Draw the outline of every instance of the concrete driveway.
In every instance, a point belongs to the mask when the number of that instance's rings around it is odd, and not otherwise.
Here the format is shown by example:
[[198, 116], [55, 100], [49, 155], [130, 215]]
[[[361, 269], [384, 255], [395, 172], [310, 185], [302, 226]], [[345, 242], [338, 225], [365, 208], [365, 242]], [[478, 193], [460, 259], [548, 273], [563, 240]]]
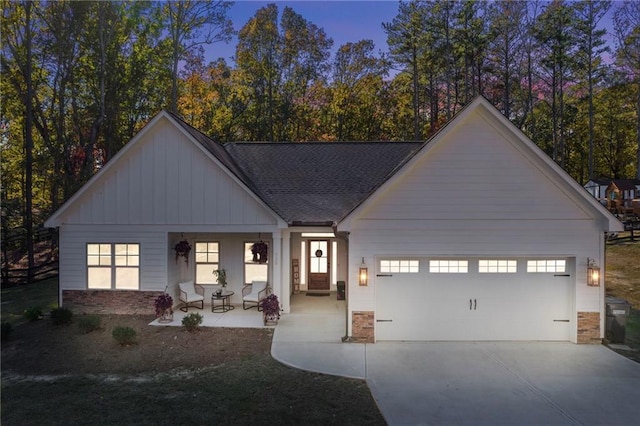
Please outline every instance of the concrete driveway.
[[417, 343], [380, 343], [366, 346], [366, 380], [385, 418], [390, 425], [625, 425], [640, 424], [640, 365], [621, 356], [602, 346], [536, 342], [465, 343], [441, 342]]
[[391, 425], [640, 425], [640, 364], [629, 360], [601, 345], [578, 345], [566, 342], [426, 342], [419, 343], [381, 342], [373, 344], [342, 343], [340, 339], [345, 329], [344, 303], [328, 298], [324, 300], [297, 295], [291, 313], [283, 316], [275, 330], [271, 353], [274, 358], [287, 365], [309, 371], [365, 379], [384, 417]]

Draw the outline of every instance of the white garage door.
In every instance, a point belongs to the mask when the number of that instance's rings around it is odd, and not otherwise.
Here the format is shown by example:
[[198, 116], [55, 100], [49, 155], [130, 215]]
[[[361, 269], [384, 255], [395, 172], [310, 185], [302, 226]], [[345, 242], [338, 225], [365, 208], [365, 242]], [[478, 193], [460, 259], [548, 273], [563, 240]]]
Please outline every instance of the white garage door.
[[570, 340], [570, 332], [575, 325], [572, 317], [573, 293], [573, 260], [560, 258], [538, 259], [505, 258], [461, 259], [409, 258], [399, 259], [379, 258], [377, 262], [376, 287], [376, 340]]

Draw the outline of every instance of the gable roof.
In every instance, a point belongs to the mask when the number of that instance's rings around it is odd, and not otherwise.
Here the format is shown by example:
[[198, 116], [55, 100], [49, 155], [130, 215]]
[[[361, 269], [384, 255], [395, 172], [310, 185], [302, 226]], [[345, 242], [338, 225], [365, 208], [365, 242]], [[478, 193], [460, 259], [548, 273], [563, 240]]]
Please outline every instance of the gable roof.
[[425, 155], [434, 146], [469, 113], [478, 109], [507, 128], [527, 150], [528, 154], [542, 162], [563, 182], [571, 187], [609, 221], [610, 229], [615, 229], [617, 220], [576, 182], [485, 99], [479, 97], [460, 111], [455, 117], [426, 142], [346, 142], [260, 143], [238, 142], [219, 144], [175, 115], [164, 110], [155, 117], [91, 179], [46, 222], [45, 226], [57, 226], [57, 220], [65, 209], [78, 200], [97, 177], [116, 162], [141, 139], [145, 132], [159, 121], [159, 117], [166, 117], [186, 134], [230, 175], [282, 220], [290, 225], [321, 225], [328, 226], [345, 220], [366, 203], [391, 180], [407, 171], [415, 161], [417, 156]]
[[576, 181], [518, 128], [512, 123], [484, 97], [480, 96], [468, 104], [427, 141], [422, 146], [419, 151], [406, 160], [393, 176], [387, 180], [373, 193], [352, 210], [338, 225], [341, 229], [349, 228], [351, 221], [355, 218], [368, 206], [375, 203], [375, 199], [390, 188], [395, 182], [404, 176], [426, 155], [445, 140], [447, 135], [453, 131], [472, 114], [479, 114], [498, 131], [506, 135], [508, 140], [522, 152], [532, 163], [536, 164], [539, 170], [552, 178], [565, 193], [581, 204], [588, 207], [595, 215], [601, 219], [606, 230], [611, 231], [622, 231], [623, 227], [620, 221], [591, 195]]

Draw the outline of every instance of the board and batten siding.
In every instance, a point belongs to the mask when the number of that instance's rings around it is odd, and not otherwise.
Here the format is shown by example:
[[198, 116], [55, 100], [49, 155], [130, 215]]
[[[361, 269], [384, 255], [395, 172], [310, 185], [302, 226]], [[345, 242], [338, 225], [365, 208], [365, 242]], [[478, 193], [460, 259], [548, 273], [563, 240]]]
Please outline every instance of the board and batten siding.
[[[376, 258], [383, 256], [425, 256], [457, 258], [492, 257], [575, 258], [575, 304], [576, 311], [602, 312], [603, 287], [586, 287], [586, 257], [594, 258], [603, 267], [603, 221], [589, 205], [554, 173], [549, 173], [542, 160], [523, 147], [491, 118], [477, 112], [466, 117], [425, 152], [419, 154], [345, 222], [343, 229], [350, 232], [349, 258], [350, 262], [350, 311], [375, 311]], [[369, 287], [357, 286], [358, 265], [363, 257], [367, 263], [370, 273]]]
[[87, 290], [87, 243], [140, 243], [140, 290], [147, 291], [163, 291], [167, 283], [167, 233], [159, 231], [145, 231], [137, 227], [110, 226], [106, 225], [99, 228], [73, 225], [63, 225], [60, 229], [60, 264], [65, 266], [60, 268], [59, 282], [61, 290]]
[[135, 145], [108, 170], [97, 179], [80, 199], [76, 200], [62, 220], [65, 224], [142, 224], [146, 225], [169, 224], [213, 224], [217, 225], [250, 224], [276, 224], [277, 218], [213, 160], [203, 149], [193, 142], [166, 118], [162, 118], [153, 128], [149, 129]]

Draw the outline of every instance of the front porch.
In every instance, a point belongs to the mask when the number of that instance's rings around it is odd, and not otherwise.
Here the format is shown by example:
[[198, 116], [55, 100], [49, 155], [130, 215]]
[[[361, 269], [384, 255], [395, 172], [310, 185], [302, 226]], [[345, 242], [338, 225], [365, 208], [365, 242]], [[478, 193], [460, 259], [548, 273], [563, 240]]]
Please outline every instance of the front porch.
[[[278, 325], [279, 334], [287, 341], [340, 342], [342, 337], [346, 334], [346, 300], [337, 300], [337, 292], [329, 292], [329, 296], [309, 296], [305, 291], [298, 294], [291, 295], [291, 313], [282, 315]], [[251, 328], [275, 328], [271, 326], [264, 326], [262, 314], [255, 308], [244, 310], [241, 304], [232, 303], [233, 310], [223, 313], [217, 313], [211, 312], [211, 304], [205, 304], [203, 309], [190, 307], [186, 313], [176, 308], [173, 315], [173, 321], [169, 323], [159, 323], [157, 319], [151, 322], [151, 326], [174, 326], [181, 327], [185, 315], [196, 312], [203, 316], [202, 327]]]

